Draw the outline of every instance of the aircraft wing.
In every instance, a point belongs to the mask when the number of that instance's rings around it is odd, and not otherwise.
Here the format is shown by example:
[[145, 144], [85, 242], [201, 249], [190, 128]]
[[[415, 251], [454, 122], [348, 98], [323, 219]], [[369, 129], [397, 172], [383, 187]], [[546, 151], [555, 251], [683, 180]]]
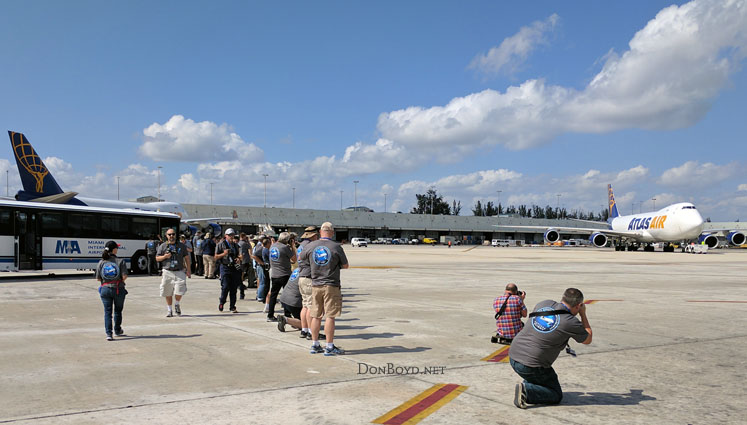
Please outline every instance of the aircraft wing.
[[199, 224], [218, 221], [231, 221], [236, 220], [232, 217], [213, 217], [211, 218], [199, 218], [185, 219], [181, 220], [182, 223], [186, 223], [191, 224], [195, 223]]
[[64, 192], [62, 193], [56, 194], [35, 198], [34, 197], [33, 202], [44, 203], [60, 204], [64, 204], [74, 197], [79, 193], [75, 192]]
[[509, 225], [494, 225], [494, 227], [506, 229], [516, 229], [539, 230], [545, 231], [553, 229], [561, 233], [578, 234], [583, 234], [590, 235], [594, 233], [599, 233], [620, 238], [636, 238], [644, 235], [639, 231], [616, 230], [593, 228], [567, 227], [535, 226]]

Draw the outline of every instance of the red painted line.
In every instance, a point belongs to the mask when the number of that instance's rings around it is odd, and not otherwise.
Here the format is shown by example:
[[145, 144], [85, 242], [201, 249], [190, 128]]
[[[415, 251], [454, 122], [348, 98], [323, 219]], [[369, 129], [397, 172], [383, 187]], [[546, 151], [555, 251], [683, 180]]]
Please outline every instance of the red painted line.
[[457, 384], [447, 384], [424, 399], [384, 423], [388, 425], [401, 425], [440, 400], [459, 387]]
[[739, 301], [719, 300], [689, 300], [686, 302], [699, 303], [747, 303], [747, 301]]
[[509, 350], [506, 350], [486, 361], [491, 362], [500, 362], [509, 356]]
[[585, 300], [584, 303], [586, 305], [601, 301], [612, 301], [616, 302], [625, 301], [621, 299], [592, 299], [590, 300]]

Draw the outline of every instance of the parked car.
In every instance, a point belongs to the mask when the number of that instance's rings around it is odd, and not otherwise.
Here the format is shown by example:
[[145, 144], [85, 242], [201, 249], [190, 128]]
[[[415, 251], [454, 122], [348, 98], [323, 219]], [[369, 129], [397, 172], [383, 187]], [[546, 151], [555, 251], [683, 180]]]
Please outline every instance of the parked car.
[[410, 240], [409, 243], [410, 244], [416, 245], [420, 243], [420, 241], [418, 239], [414, 238]]
[[426, 244], [433, 245], [437, 244], [439, 242], [435, 239], [431, 238], [424, 238], [422, 242], [422, 243]]
[[365, 239], [363, 238], [353, 238], [351, 241], [352, 248], [353, 247], [367, 247], [368, 245]]

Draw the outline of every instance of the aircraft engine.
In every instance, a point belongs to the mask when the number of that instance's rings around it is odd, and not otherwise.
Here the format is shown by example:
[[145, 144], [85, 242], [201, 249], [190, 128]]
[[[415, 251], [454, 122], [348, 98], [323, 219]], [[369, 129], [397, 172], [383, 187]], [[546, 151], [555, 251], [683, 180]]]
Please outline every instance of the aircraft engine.
[[712, 234], [703, 234], [698, 238], [698, 243], [700, 243], [705, 242], [705, 243], [708, 247], [709, 248], [716, 248], [718, 245], [718, 239], [716, 235]]
[[728, 234], [726, 238], [728, 242], [732, 245], [738, 246], [743, 244], [745, 243], [747, 239], [744, 233], [742, 233], [738, 231], [733, 231], [729, 233]]
[[552, 243], [556, 242], [560, 239], [560, 235], [558, 231], [555, 229], [549, 228], [544, 234], [544, 238], [546, 242]]
[[592, 244], [596, 247], [603, 247], [607, 245], [608, 240], [607, 236], [602, 233], [596, 232], [592, 234], [591, 235], [589, 239]]

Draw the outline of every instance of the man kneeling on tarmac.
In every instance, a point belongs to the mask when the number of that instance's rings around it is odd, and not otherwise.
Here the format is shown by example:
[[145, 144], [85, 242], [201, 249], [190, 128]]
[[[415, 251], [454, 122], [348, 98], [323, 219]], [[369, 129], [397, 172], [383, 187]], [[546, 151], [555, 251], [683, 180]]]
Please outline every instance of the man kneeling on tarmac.
[[493, 308], [496, 312], [495, 316], [497, 329], [496, 336], [491, 338], [491, 342], [510, 345], [513, 339], [523, 327], [522, 317], [527, 317], [527, 309], [524, 303], [525, 292], [519, 291], [515, 283], [510, 283], [505, 287], [505, 292], [494, 300]]
[[581, 344], [590, 344], [592, 340], [592, 330], [587, 318], [583, 295], [579, 289], [569, 287], [563, 294], [561, 304], [549, 299], [538, 303], [530, 315], [527, 324], [514, 339], [509, 351], [510, 363], [515, 372], [525, 379], [515, 386], [514, 404], [520, 408], [526, 408], [528, 404], [558, 404], [562, 399], [562, 390], [552, 365], [564, 347], [570, 355], [576, 355], [567, 344], [571, 337]]

